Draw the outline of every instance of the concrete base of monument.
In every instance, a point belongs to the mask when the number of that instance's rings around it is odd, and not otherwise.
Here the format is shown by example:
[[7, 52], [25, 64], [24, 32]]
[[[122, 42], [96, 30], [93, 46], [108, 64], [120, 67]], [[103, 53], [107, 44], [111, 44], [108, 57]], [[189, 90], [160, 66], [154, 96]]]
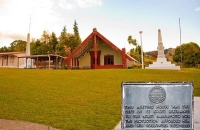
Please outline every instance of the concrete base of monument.
[[180, 70], [180, 67], [178, 66], [171, 67], [167, 66], [160, 66], [156, 67], [152, 66], [154, 67], [145, 67], [145, 69], [160, 69], [173, 70]]
[[180, 66], [175, 66], [175, 64], [173, 64], [170, 62], [165, 59], [167, 58], [157, 58], [157, 61], [155, 62], [152, 63], [154, 64], [150, 64], [149, 67], [145, 67], [145, 69], [169, 69], [176, 70], [180, 70]]
[[[194, 97], [194, 130], [200, 130], [200, 108], [199, 110], [200, 106], [200, 97]], [[121, 127], [121, 120], [114, 129], [115, 130], [122, 130]], [[175, 129], [171, 129], [169, 130], [174, 130]], [[155, 130], [159, 130], [161, 129], [157, 129]], [[139, 130], [138, 128], [137, 130]], [[164, 130], [163, 128], [162, 130]], [[166, 129], [168, 130], [170, 129]]]

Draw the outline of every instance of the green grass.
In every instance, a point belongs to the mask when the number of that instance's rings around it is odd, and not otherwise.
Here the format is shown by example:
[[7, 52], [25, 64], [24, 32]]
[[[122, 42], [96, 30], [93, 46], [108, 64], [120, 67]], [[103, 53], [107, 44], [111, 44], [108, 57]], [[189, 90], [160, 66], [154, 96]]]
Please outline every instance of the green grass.
[[190, 81], [194, 82], [194, 96], [200, 96], [200, 69], [184, 69], [179, 71], [173, 70], [143, 70], [139, 69], [103, 70], [48, 70], [26, 69], [4, 69], [0, 68], [0, 118], [18, 120], [22, 120], [40, 123], [50, 125], [57, 128], [69, 130], [108, 130], [113, 129], [120, 120], [121, 112], [121, 82], [126, 81], [146, 81], [150, 82], [161, 81]]

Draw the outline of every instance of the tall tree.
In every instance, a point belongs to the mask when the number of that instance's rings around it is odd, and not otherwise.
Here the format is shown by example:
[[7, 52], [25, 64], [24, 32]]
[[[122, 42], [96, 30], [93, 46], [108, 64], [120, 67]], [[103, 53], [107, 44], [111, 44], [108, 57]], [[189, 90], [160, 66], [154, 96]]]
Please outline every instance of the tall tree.
[[59, 43], [64, 45], [65, 44], [67, 43], [67, 34], [68, 36], [66, 26], [64, 26], [59, 38]]
[[[173, 60], [178, 63], [181, 63], [181, 60], [182, 62], [182, 66], [185, 67], [195, 67], [195, 65], [200, 63], [200, 47], [198, 46], [199, 45], [193, 42], [189, 42], [191, 43], [187, 43], [180, 45], [182, 46], [177, 46], [175, 50], [175, 54], [173, 56]], [[181, 59], [182, 56], [182, 60]]]
[[42, 35], [41, 36], [40, 41], [44, 44], [48, 44], [50, 40], [50, 35], [48, 31], [44, 30]]
[[74, 26], [73, 28], [74, 32], [74, 34], [75, 36], [80, 37], [79, 34], [78, 27], [78, 25], [75, 19], [73, 27]]
[[68, 34], [68, 37], [67, 46], [71, 48], [71, 51], [75, 50], [75, 48], [79, 45], [77, 41], [77, 39], [74, 34]]
[[41, 55], [42, 53], [40, 40], [38, 39], [36, 40], [32, 40], [30, 44], [30, 49], [31, 47], [30, 51], [31, 49], [31, 55]]
[[[80, 37], [78, 29], [78, 25], [76, 21], [75, 19], [74, 23], [73, 27], [74, 26], [73, 28], [74, 32], [74, 42], [72, 48], [71, 46], [72, 51], [82, 42]], [[72, 40], [72, 36], [70, 36], [71, 38]]]
[[44, 30], [42, 35], [40, 39], [40, 44], [41, 44], [39, 48], [40, 48], [40, 52], [43, 54], [50, 54], [51, 52], [49, 51], [51, 51], [50, 47], [51, 49], [50, 44], [51, 37], [48, 31]]
[[67, 31], [66, 26], [64, 26], [62, 31], [59, 37], [59, 42], [56, 46], [56, 53], [62, 56], [66, 56], [64, 46], [69, 46], [67, 45], [68, 41], [68, 35]]
[[55, 54], [56, 50], [56, 46], [58, 43], [58, 41], [55, 33], [53, 31], [50, 37], [49, 48], [49, 50], [51, 54]]

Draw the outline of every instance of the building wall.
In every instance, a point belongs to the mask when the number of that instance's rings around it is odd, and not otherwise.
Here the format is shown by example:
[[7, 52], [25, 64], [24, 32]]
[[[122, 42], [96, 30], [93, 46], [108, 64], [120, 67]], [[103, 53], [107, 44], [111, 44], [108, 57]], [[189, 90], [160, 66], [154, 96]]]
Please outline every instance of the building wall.
[[135, 63], [136, 65], [135, 61], [129, 61], [127, 58], [126, 62], [127, 60], [127, 67], [132, 67]]
[[104, 55], [109, 55], [107, 54], [111, 55], [114, 55], [114, 65], [121, 65], [122, 63], [122, 58], [121, 54], [116, 51], [108, 45], [106, 44], [101, 44], [98, 46], [98, 50], [101, 50], [100, 63], [100, 65], [104, 65]]
[[80, 59], [79, 63], [79, 67], [82, 68], [91, 68], [90, 57], [90, 53], [88, 53]]
[[[20, 56], [24, 56], [26, 54], [24, 53], [20, 53], [16, 54], [8, 54], [8, 55], [0, 56], [0, 67], [16, 68], [17, 68], [18, 61], [18, 57]], [[19, 61], [19, 66], [23, 65], [25, 60], [26, 59], [20, 58]], [[7, 57], [5, 58], [4, 56], [5, 56]], [[3, 65], [2, 63], [3, 61]]]
[[[104, 63], [104, 55], [109, 55], [107, 54], [114, 55], [114, 65], [121, 65], [122, 63], [122, 58], [121, 54], [116, 51], [108, 45], [106, 44], [98, 44], [97, 49], [97, 51], [101, 51], [100, 60], [100, 65], [102, 65], [103, 67]], [[91, 62], [90, 53], [87, 53], [85, 56], [80, 59], [79, 63], [79, 67], [82, 68], [90, 68], [91, 66]], [[90, 51], [94, 51], [93, 47]]]

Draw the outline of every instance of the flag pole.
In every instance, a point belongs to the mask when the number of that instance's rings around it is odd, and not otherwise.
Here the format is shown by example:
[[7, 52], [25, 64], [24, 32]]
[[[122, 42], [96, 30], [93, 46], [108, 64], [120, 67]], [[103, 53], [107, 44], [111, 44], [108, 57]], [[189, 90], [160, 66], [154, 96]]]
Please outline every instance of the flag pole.
[[181, 44], [182, 46], [181, 41], [181, 30], [180, 17], [179, 20], [179, 25], [180, 37], [180, 45], [181, 57], [181, 69], [182, 67], [182, 51]]

